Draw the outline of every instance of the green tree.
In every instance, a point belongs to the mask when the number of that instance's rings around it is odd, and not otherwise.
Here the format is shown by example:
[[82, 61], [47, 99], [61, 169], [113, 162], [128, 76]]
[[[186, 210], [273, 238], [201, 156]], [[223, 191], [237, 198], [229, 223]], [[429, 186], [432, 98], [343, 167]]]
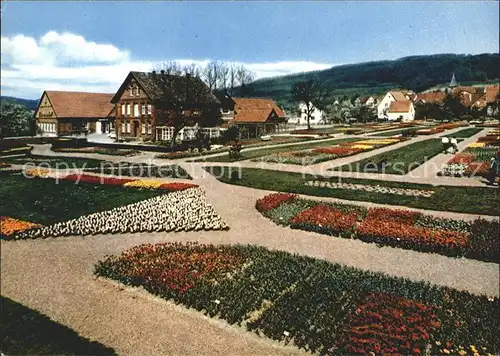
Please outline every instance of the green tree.
[[294, 100], [298, 103], [303, 103], [305, 108], [304, 112], [307, 118], [307, 127], [309, 131], [311, 129], [310, 122], [311, 116], [313, 111], [315, 107], [321, 110], [324, 110], [326, 106], [325, 104], [326, 92], [323, 87], [317, 78], [305, 81], [297, 82], [294, 86], [292, 90], [292, 96]]
[[452, 114], [453, 119], [458, 118], [463, 115], [468, 114], [468, 110], [469, 111], [467, 107], [463, 105], [459, 97], [454, 95], [450, 95], [448, 94], [445, 98], [444, 103], [443, 101], [444, 109], [447, 111]]
[[32, 112], [28, 110], [28, 109], [21, 105], [9, 102], [5, 102], [7, 103], [2, 103], [0, 111], [0, 137], [11, 137], [28, 135], [32, 134], [31, 130], [32, 126], [33, 118]]

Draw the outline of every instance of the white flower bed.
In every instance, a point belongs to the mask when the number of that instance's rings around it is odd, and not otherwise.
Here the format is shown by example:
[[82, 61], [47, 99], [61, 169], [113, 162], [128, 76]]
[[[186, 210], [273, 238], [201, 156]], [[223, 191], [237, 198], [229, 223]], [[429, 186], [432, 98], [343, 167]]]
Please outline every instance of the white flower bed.
[[208, 230], [219, 230], [228, 229], [228, 225], [217, 215], [213, 206], [208, 203], [203, 192], [200, 188], [193, 188], [182, 191], [174, 192], [106, 211], [91, 214], [67, 221], [27, 231], [16, 235], [16, 239], [44, 237], [52, 237], [74, 235], [81, 235], [146, 232]]
[[429, 190], [423, 190], [413, 189], [399, 188], [385, 187], [378, 185], [373, 186], [371, 185], [351, 184], [347, 183], [340, 183], [325, 181], [307, 181], [305, 185], [317, 187], [324, 187], [334, 189], [361, 190], [360, 191], [374, 192], [386, 194], [392, 194], [406, 196], [413, 196], [430, 197], [435, 191]]
[[445, 164], [437, 174], [440, 176], [445, 176], [462, 177], [464, 176], [467, 168], [467, 166], [463, 164], [459, 163], [453, 163], [451, 164]]

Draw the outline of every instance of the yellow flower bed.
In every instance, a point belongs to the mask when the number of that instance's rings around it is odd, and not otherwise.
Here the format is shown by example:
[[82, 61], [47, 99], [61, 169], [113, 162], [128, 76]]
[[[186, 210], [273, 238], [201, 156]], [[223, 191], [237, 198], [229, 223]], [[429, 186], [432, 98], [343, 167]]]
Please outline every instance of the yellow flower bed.
[[42, 225], [16, 219], [8, 217], [2, 216], [0, 219], [0, 230], [2, 235], [6, 236], [10, 236], [18, 232], [25, 231], [25, 230], [37, 227], [41, 227]]
[[152, 189], [158, 189], [165, 182], [161, 182], [156, 180], [150, 180], [145, 179], [141, 180], [137, 180], [125, 183], [123, 186], [126, 187], [145, 188]]
[[27, 175], [32, 176], [45, 177], [49, 176], [50, 172], [50, 170], [42, 168], [36, 168], [32, 169], [28, 169], [26, 172]]
[[486, 146], [486, 143], [484, 142], [475, 142], [477, 143], [472, 143], [467, 146], [469, 148], [482, 148]]
[[350, 147], [360, 149], [366, 150], [370, 150], [374, 148], [374, 146], [365, 144], [357, 144]]

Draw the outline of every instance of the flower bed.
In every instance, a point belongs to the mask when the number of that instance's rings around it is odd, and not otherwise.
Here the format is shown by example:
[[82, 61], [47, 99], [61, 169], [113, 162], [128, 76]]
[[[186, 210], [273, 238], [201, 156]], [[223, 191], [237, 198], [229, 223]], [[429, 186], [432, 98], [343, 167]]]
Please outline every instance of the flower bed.
[[402, 139], [393, 138], [389, 139], [373, 139], [350, 142], [345, 142], [335, 146], [318, 148], [310, 150], [284, 152], [270, 155], [259, 158], [257, 161], [272, 162], [276, 163], [289, 164], [309, 165], [342, 157], [351, 156], [363, 152], [367, 152], [371, 150], [400, 142]]
[[72, 148], [64, 148], [52, 148], [52, 151], [56, 152], [77, 153], [101, 154], [107, 155], [122, 156], [130, 156], [135, 155], [140, 153], [140, 151], [132, 149], [128, 149], [106, 148], [94, 147]]
[[486, 350], [496, 355], [500, 350], [497, 334], [500, 323], [498, 318], [499, 298], [488, 298], [450, 289], [342, 266], [324, 261], [254, 246], [200, 245], [193, 243], [167, 243], [154, 245], [142, 245], [123, 252], [117, 256], [109, 256], [97, 263], [94, 273], [98, 276], [113, 279], [127, 285], [142, 286], [151, 293], [234, 324], [245, 326], [249, 330], [281, 342], [288, 343], [312, 353], [326, 355], [349, 354], [425, 354], [431, 346], [434, 355], [440, 348], [459, 349], [459, 345], [479, 345], [467, 348], [472, 351]]
[[405, 189], [407, 188], [395, 188], [385, 187], [378, 185], [369, 185], [355, 184], [334, 182], [328, 181], [315, 180], [305, 182], [304, 185], [315, 187], [320, 187], [334, 189], [342, 189], [362, 191], [370, 192], [374, 192], [386, 194], [391, 194], [405, 196], [414, 196], [429, 197], [435, 193], [433, 190]]
[[194, 188], [161, 195], [135, 203], [100, 212], [82, 216], [65, 222], [60, 222], [47, 226], [12, 235], [11, 238], [17, 239], [82, 235], [147, 232], [174, 231], [224, 230], [228, 228], [227, 224], [219, 217], [212, 206], [207, 202], [203, 191], [199, 188]]
[[444, 129], [433, 128], [431, 129], [425, 129], [417, 130], [414, 132], [418, 135], [431, 135], [444, 132], [446, 130]]
[[438, 175], [457, 177], [470, 176], [479, 176], [483, 177], [488, 176], [490, 164], [490, 159], [495, 156], [496, 152], [500, 147], [499, 142], [494, 140], [490, 140], [486, 137], [479, 137], [477, 143], [469, 144], [464, 152], [458, 153], [445, 164], [438, 173]]
[[3, 168], [7, 168], [11, 167], [11, 164], [7, 162], [0, 161], [0, 169]]
[[98, 184], [113, 185], [122, 185], [126, 183], [134, 181], [134, 179], [115, 178], [115, 177], [100, 176], [84, 174], [70, 174], [62, 178], [62, 179], [73, 182], [78, 183]]
[[42, 225], [16, 219], [4, 216], [0, 216], [0, 237], [4, 238], [8, 238], [13, 235], [17, 233], [36, 228], [41, 227]]
[[[266, 210], [259, 210], [276, 223], [298, 229], [317, 232], [333, 236], [350, 237], [369, 243], [374, 243], [425, 252], [434, 252], [449, 256], [462, 256], [487, 261], [500, 262], [500, 243], [498, 237], [500, 226], [498, 221], [487, 221], [479, 219], [471, 223], [459, 220], [445, 219], [440, 219], [414, 211], [385, 208], [365, 208], [343, 204], [329, 204], [324, 202], [301, 199], [294, 196], [280, 193], [260, 199], [264, 201], [277, 202], [276, 204], [269, 204]], [[282, 195], [284, 200], [276, 199]]]
[[277, 207], [283, 203], [289, 200], [294, 198], [296, 196], [293, 194], [280, 193], [277, 193], [269, 195], [261, 199], [257, 200], [256, 205], [257, 210], [261, 212], [265, 212], [269, 210], [273, 209]]
[[128, 176], [138, 178], [172, 178], [191, 179], [188, 173], [181, 167], [177, 165], [156, 165], [141, 163], [130, 163], [126, 162], [114, 163], [106, 162], [105, 164], [101, 164], [100, 167], [86, 169], [84, 171], [121, 176]]

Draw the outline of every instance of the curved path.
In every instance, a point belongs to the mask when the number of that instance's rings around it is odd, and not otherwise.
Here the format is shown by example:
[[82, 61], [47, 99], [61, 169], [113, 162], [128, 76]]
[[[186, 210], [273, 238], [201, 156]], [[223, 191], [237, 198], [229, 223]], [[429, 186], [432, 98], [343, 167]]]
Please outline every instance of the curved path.
[[[221, 217], [227, 221], [231, 229], [227, 231], [129, 234], [16, 241], [1, 241], [2, 273], [2, 294], [40, 311], [75, 330], [84, 336], [114, 348], [119, 354], [136, 355], [150, 354], [161, 355], [217, 355], [221, 354], [242, 355], [284, 355], [301, 354], [299, 350], [281, 345], [268, 339], [229, 325], [223, 321], [208, 318], [199, 313], [156, 298], [143, 291], [126, 288], [109, 281], [92, 277], [93, 265], [107, 254], [115, 254], [138, 244], [172, 241], [197, 241], [201, 243], [249, 243], [323, 259], [359, 268], [455, 288], [477, 294], [499, 295], [499, 269], [497, 264], [388, 247], [380, 247], [376, 245], [278, 226], [255, 210], [255, 201], [271, 192], [224, 184], [202, 169], [203, 164], [193, 164], [180, 161], [180, 165], [189, 170], [195, 182], [206, 191], [207, 197]], [[114, 161], [142, 161], [152, 159], [152, 155], [143, 154], [135, 157], [112, 157]], [[429, 212], [439, 216], [456, 217], [461, 214], [443, 212]], [[41, 146], [34, 153], [46, 154]]]

